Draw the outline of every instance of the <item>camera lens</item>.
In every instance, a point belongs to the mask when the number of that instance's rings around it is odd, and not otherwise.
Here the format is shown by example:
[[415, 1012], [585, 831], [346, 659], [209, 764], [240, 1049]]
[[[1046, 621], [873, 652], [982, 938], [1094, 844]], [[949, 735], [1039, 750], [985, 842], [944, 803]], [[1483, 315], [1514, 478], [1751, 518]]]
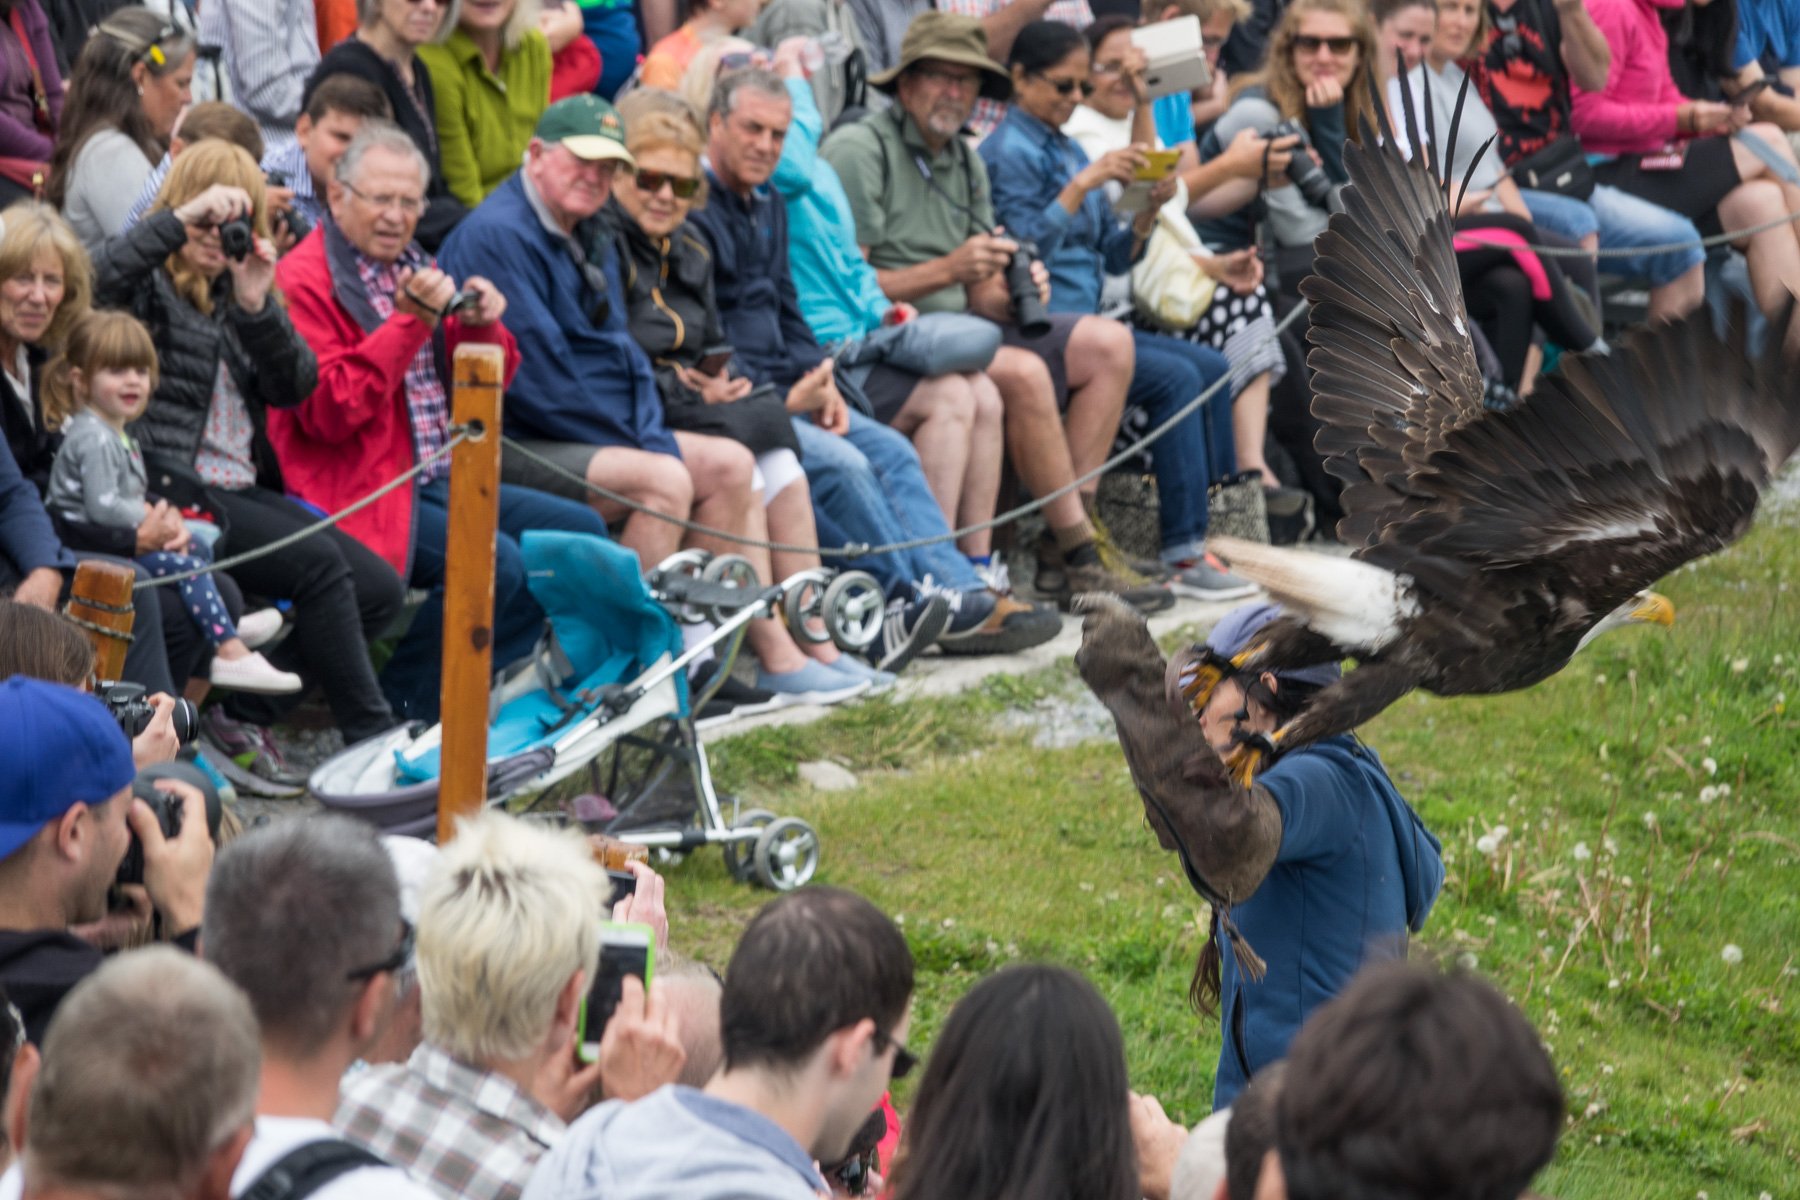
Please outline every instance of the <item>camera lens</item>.
[[219, 225], [219, 232], [221, 251], [228, 257], [236, 261], [243, 261], [251, 251], [253, 240], [249, 222], [240, 216]]

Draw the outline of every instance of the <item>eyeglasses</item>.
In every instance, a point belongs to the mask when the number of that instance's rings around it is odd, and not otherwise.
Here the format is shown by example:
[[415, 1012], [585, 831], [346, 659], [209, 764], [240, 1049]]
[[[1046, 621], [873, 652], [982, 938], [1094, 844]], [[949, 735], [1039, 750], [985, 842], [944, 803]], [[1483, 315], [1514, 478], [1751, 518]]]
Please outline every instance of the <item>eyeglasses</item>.
[[374, 195], [364, 192], [346, 182], [342, 185], [349, 192], [378, 210], [396, 209], [406, 216], [416, 216], [423, 212], [425, 201], [419, 197], [392, 194]]
[[701, 181], [698, 177], [682, 176], [658, 171], [639, 170], [635, 177], [635, 186], [647, 194], [656, 194], [667, 186], [675, 198], [683, 200], [690, 200], [697, 194]]
[[1519, 29], [1519, 17], [1515, 14], [1495, 14], [1494, 19], [1495, 28], [1503, 35], [1501, 39], [1501, 52], [1507, 59], [1521, 57], [1524, 52], [1524, 41]]
[[376, 963], [352, 969], [345, 974], [346, 981], [359, 982], [370, 979], [379, 974], [396, 972], [405, 967], [412, 958], [415, 941], [415, 929], [410, 923], [402, 919], [400, 940], [394, 951], [385, 959]]
[[978, 90], [980, 79], [979, 74], [972, 72], [955, 72], [933, 67], [916, 68], [915, 74], [920, 78], [948, 89], [967, 90]]
[[1091, 68], [1092, 74], [1098, 76], [1109, 76], [1129, 73], [1134, 74], [1140, 73], [1134, 69], [1128, 72], [1126, 64], [1122, 62], [1112, 61], [1096, 61]]
[[766, 50], [757, 49], [748, 51], [734, 51], [721, 55], [718, 62], [716, 74], [721, 75], [731, 71], [752, 68], [767, 68], [772, 66], [773, 60]]
[[1334, 37], [1319, 37], [1308, 35], [1300, 35], [1295, 37], [1293, 44], [1296, 50], [1305, 54], [1316, 54], [1323, 48], [1328, 48], [1334, 56], [1343, 57], [1349, 55], [1359, 44], [1354, 36]]
[[1052, 79], [1039, 72], [1031, 72], [1054, 89], [1060, 96], [1067, 97], [1078, 90], [1083, 98], [1091, 96], [1094, 91], [1094, 85], [1087, 80]]
[[918, 1061], [915, 1055], [901, 1042], [890, 1034], [877, 1030], [872, 1037], [877, 1054], [884, 1053], [891, 1045], [895, 1053], [890, 1075], [890, 1080], [899, 1080], [909, 1075], [916, 1066]]

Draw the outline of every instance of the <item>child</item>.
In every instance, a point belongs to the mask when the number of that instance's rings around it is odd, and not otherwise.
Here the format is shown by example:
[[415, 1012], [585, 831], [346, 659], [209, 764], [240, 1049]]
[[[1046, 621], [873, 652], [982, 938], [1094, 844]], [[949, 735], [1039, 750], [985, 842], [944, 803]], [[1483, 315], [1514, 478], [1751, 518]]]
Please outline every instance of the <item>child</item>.
[[[156, 354], [149, 330], [127, 313], [106, 311], [89, 314], [72, 329], [63, 352], [49, 365], [43, 385], [47, 423], [60, 424], [65, 438], [53, 465], [49, 489], [49, 507], [69, 520], [115, 528], [138, 529], [148, 512], [145, 467], [141, 453], [124, 427], [142, 414], [156, 385]], [[213, 684], [242, 691], [277, 694], [298, 692], [303, 684], [297, 675], [279, 670], [251, 647], [268, 641], [281, 627], [281, 615], [271, 608], [248, 614], [235, 626], [210, 576], [202, 574], [177, 583], [192, 619], [215, 650], [208, 676]], [[136, 558], [153, 576], [162, 577], [205, 568], [211, 561], [211, 550], [184, 527], [159, 548]]]

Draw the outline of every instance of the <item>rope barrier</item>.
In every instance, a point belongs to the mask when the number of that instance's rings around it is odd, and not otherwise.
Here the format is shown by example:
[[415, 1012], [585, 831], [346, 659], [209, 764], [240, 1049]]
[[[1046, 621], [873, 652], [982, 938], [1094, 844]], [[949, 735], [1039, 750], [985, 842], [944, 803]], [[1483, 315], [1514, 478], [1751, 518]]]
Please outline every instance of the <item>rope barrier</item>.
[[471, 430], [452, 426], [449, 431], [451, 435], [447, 443], [407, 470], [345, 508], [274, 541], [194, 570], [136, 582], [133, 588], [134, 592], [181, 582], [218, 571], [233, 568], [267, 556], [330, 528], [390, 493], [448, 455], [459, 445], [471, 437]]

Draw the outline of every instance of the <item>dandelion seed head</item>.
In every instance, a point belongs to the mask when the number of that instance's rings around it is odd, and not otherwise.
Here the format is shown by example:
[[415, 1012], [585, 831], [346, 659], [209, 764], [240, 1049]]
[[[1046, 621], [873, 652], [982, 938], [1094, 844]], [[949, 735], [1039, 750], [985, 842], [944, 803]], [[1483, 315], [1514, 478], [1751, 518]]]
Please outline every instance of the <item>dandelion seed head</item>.
[[1741, 674], [1747, 671], [1750, 664], [1748, 658], [1741, 657], [1731, 661], [1730, 668], [1733, 674]]
[[1721, 958], [1727, 965], [1734, 966], [1741, 964], [1743, 960], [1743, 951], [1737, 944], [1726, 944], [1721, 951]]
[[1578, 861], [1585, 862], [1592, 858], [1592, 854], [1586, 842], [1577, 842], [1572, 851], [1573, 857]]
[[1718, 770], [1718, 763], [1713, 757], [1707, 757], [1702, 760], [1702, 768], [1709, 777], [1716, 777]]
[[1496, 855], [1500, 842], [1491, 834], [1486, 834], [1477, 840], [1476, 845], [1477, 850], [1482, 854], [1490, 857]]

